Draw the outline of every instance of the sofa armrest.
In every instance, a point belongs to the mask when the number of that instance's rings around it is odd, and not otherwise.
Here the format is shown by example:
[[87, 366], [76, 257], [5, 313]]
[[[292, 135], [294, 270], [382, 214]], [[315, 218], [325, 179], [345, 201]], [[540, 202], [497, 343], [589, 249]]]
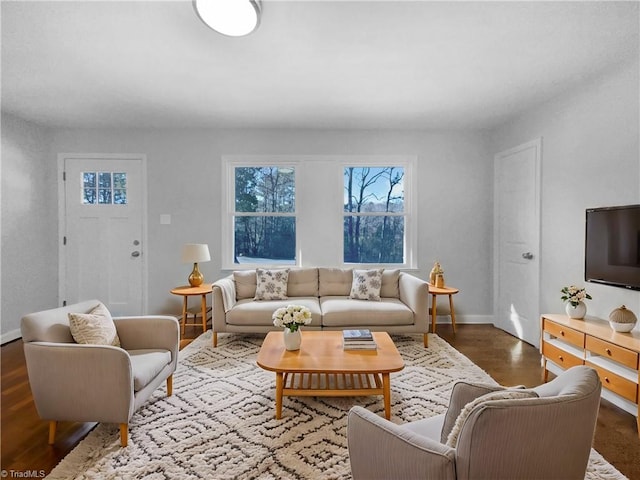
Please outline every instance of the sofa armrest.
[[172, 362], [174, 369], [177, 364], [180, 336], [179, 322], [175, 317], [169, 316], [129, 316], [125, 317], [115, 317], [113, 318], [122, 348], [126, 350], [147, 349], [165, 349], [171, 352], [172, 358]]
[[429, 299], [427, 282], [413, 275], [404, 272], [400, 272], [399, 279], [399, 298], [404, 303], [414, 312], [414, 320], [418, 330], [426, 333], [429, 327], [428, 312], [428, 305]]
[[111, 346], [87, 345], [67, 343], [32, 342], [24, 345], [29, 381], [36, 407], [41, 418], [48, 420], [60, 420], [123, 423], [127, 423], [134, 410], [134, 396], [133, 377], [130, 358], [127, 352], [121, 348]]
[[222, 332], [226, 331], [226, 312], [232, 308], [235, 303], [236, 299], [235, 284], [233, 279], [233, 275], [229, 275], [213, 283], [212, 286], [212, 314], [213, 318], [212, 323], [214, 332]]
[[452, 448], [403, 428], [359, 406], [355, 406], [350, 411], [348, 416], [347, 439], [353, 480], [368, 479], [426, 479], [430, 478], [455, 479], [455, 450]]

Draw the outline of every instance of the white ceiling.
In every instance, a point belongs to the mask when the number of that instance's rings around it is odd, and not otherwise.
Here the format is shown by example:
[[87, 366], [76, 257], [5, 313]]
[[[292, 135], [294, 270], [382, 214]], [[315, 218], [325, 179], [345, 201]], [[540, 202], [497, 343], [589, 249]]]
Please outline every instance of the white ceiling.
[[263, 1], [263, 17], [259, 29], [247, 37], [229, 39], [205, 27], [194, 13], [191, 1], [2, 1], [2, 110], [45, 125], [77, 127], [241, 127], [271, 128], [480, 128], [498, 125], [515, 113], [561, 93], [624, 62], [637, 60], [639, 53], [639, 5], [638, 1], [536, 2], [384, 1]]

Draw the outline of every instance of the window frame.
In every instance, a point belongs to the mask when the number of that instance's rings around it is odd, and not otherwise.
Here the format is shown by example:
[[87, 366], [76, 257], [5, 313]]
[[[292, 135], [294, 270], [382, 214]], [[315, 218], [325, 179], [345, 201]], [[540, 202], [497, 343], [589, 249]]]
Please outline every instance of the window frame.
[[360, 269], [379, 268], [416, 269], [417, 250], [417, 224], [415, 200], [417, 196], [415, 172], [415, 165], [417, 161], [417, 156], [383, 155], [365, 156], [346, 156], [341, 162], [341, 181], [344, 195], [344, 169], [351, 167], [359, 168], [374, 167], [380, 168], [387, 167], [400, 167], [404, 169], [404, 179], [403, 183], [404, 189], [403, 212], [360, 212], [346, 212], [342, 196], [340, 208], [340, 220], [342, 226], [346, 216], [360, 216], [364, 217], [373, 216], [378, 217], [389, 216], [404, 217], [404, 243], [403, 248], [404, 258], [402, 263], [358, 263], [344, 262], [344, 230], [341, 240], [341, 247], [340, 265], [345, 268], [356, 268]]
[[[325, 168], [329, 163], [331, 172], [335, 172], [335, 183], [326, 187], [333, 192], [342, 192], [337, 199], [332, 195], [326, 199], [331, 205], [326, 216], [333, 217], [325, 220], [332, 225], [331, 230], [335, 235], [339, 231], [341, 236], [335, 240], [339, 247], [331, 251], [334, 257], [321, 263], [338, 267], [363, 269], [380, 268], [389, 268], [407, 270], [415, 270], [418, 256], [417, 247], [417, 181], [416, 177], [417, 155], [286, 155], [222, 155], [222, 205], [220, 234], [221, 238], [221, 259], [222, 269], [228, 271], [261, 268], [283, 268], [317, 266], [305, 263], [302, 253], [307, 252], [304, 256], [309, 261], [308, 249], [319, 249], [323, 246], [312, 243], [314, 236], [307, 231], [310, 223], [308, 217], [314, 217], [314, 201], [305, 196], [304, 191], [315, 178], [310, 172], [315, 168]], [[365, 263], [344, 263], [344, 256], [344, 205], [344, 169], [349, 166], [358, 167], [402, 167], [405, 173], [404, 180], [404, 213], [393, 213], [394, 216], [405, 216], [404, 249], [404, 263], [381, 264]], [[247, 263], [240, 264], [234, 263], [234, 254], [235, 180], [235, 167], [257, 167], [259, 166], [295, 168], [295, 208], [293, 213], [270, 213], [275, 216], [294, 216], [296, 224], [295, 263]], [[315, 163], [322, 163], [323, 167], [316, 166]], [[300, 243], [306, 241], [305, 246]]]
[[[279, 268], [299, 266], [299, 237], [297, 217], [299, 209], [298, 192], [300, 175], [299, 170], [300, 162], [280, 156], [223, 156], [223, 163], [225, 171], [223, 178], [223, 206], [221, 232], [222, 259], [222, 268], [226, 270], [237, 270], [261, 268]], [[236, 216], [251, 217], [261, 217], [265, 216], [280, 217], [293, 217], [296, 225], [295, 256], [294, 262], [258, 263], [246, 263], [240, 264], [234, 263], [235, 253], [235, 224], [234, 220]], [[238, 212], [234, 209], [236, 205], [235, 190], [235, 169], [245, 167], [263, 167], [294, 168], [294, 176], [295, 190], [294, 203], [295, 207], [293, 212]]]

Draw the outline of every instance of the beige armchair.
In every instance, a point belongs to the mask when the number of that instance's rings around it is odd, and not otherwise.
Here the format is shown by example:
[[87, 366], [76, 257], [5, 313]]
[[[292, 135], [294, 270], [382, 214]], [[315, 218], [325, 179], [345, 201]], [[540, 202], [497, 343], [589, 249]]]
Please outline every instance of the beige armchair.
[[133, 414], [151, 395], [166, 380], [167, 395], [172, 395], [172, 375], [176, 368], [179, 348], [179, 323], [173, 316], [156, 316], [118, 317], [113, 318], [122, 347], [80, 344], [74, 342], [69, 326], [68, 313], [88, 313], [99, 303], [96, 299], [62, 307], [30, 314], [22, 318], [21, 328], [30, 385], [38, 414], [43, 419], [49, 420], [49, 443], [54, 444], [57, 421], [96, 422], [119, 423], [121, 444], [126, 447], [128, 440], [128, 423]]
[[[532, 394], [526, 398], [478, 399], [482, 396], [497, 397], [497, 390], [505, 391], [503, 387], [462, 383], [454, 384], [449, 409], [446, 414], [402, 425], [395, 424], [361, 407], [353, 407], [349, 413], [347, 434], [351, 467], [354, 480], [367, 479], [537, 479], [546, 478], [583, 479], [589, 458], [599, 407], [601, 384], [596, 371], [584, 365], [567, 370], [550, 382], [529, 390], [518, 390]], [[452, 446], [446, 444], [452, 430], [458, 431], [457, 443]], [[508, 389], [506, 397], [517, 389]]]

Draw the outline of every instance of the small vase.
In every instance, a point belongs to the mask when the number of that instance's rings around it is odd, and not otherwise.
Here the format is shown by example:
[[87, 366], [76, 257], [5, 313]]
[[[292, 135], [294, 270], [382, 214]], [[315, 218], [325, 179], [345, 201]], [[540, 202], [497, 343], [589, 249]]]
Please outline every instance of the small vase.
[[610, 324], [612, 329], [617, 332], [621, 332], [625, 333], [633, 330], [637, 322], [637, 317], [631, 310], [627, 309], [625, 305], [623, 305], [620, 307], [615, 309], [610, 313], [609, 318]]
[[582, 319], [585, 317], [587, 309], [585, 303], [581, 301], [575, 307], [569, 302], [566, 303], [565, 309], [567, 314], [570, 318], [577, 319]]
[[291, 351], [299, 350], [301, 343], [301, 333], [299, 328], [292, 332], [290, 329], [286, 328], [284, 330], [284, 339], [285, 349]]

